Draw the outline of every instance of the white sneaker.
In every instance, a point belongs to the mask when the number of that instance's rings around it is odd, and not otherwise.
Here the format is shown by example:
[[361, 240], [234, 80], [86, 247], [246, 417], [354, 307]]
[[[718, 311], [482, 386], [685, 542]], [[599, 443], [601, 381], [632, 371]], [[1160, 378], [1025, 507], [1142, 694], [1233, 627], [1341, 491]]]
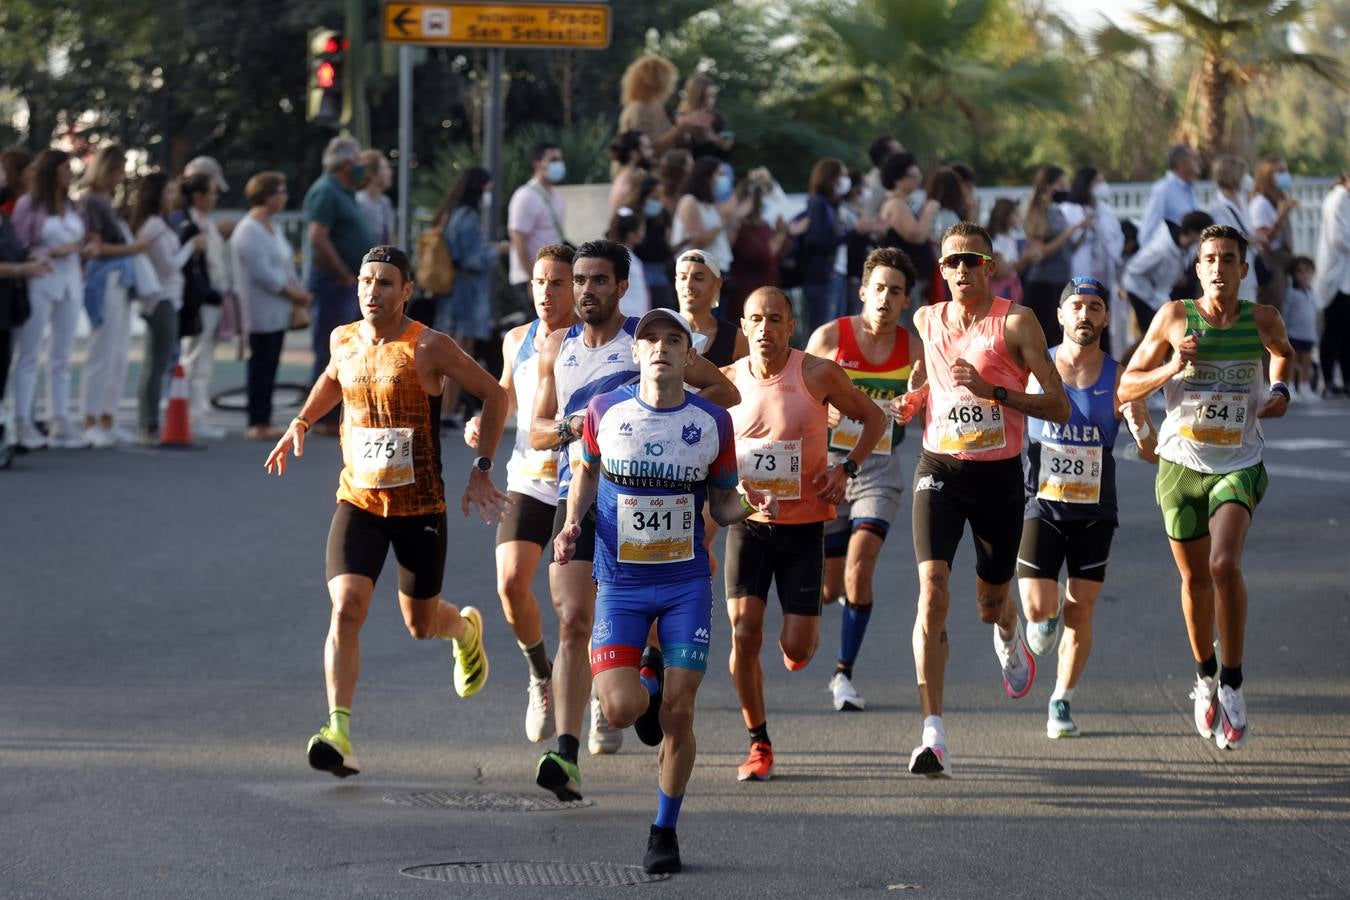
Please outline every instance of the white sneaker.
[[138, 442], [137, 435], [125, 427], [115, 424], [108, 432], [116, 444], [134, 444]]
[[1194, 724], [1201, 737], [1208, 738], [1213, 737], [1218, 725], [1218, 712], [1217, 683], [1213, 678], [1204, 678], [1197, 674], [1190, 696], [1194, 701]]
[[195, 437], [206, 440], [222, 440], [227, 437], [227, 431], [225, 428], [205, 422], [197, 422], [192, 424], [192, 433]]
[[1249, 732], [1246, 711], [1246, 705], [1240, 688], [1235, 689], [1222, 685], [1218, 688], [1217, 697], [1219, 712], [1219, 720], [1214, 732], [1217, 746], [1221, 749], [1237, 750], [1245, 741]]
[[[65, 420], [55, 419], [49, 425], [47, 440], [47, 446], [56, 449], [83, 449], [92, 446], [100, 446], [93, 443], [90, 433], [93, 429], [82, 432]], [[111, 446], [110, 442], [102, 446]]]
[[588, 738], [588, 750], [593, 755], [597, 755], [617, 753], [623, 743], [623, 730], [612, 728], [605, 717], [598, 698], [593, 697], [591, 701], [591, 726]]
[[833, 703], [835, 711], [864, 711], [866, 702], [853, 685], [849, 677], [841, 671], [836, 671], [829, 683], [829, 688], [833, 695]]
[[1028, 651], [1020, 617], [1015, 615], [1015, 625], [1013, 638], [1006, 642], [1002, 639], [997, 625], [993, 626], [993, 643], [1002, 671], [1003, 680], [1006, 694], [1012, 699], [1019, 699], [1029, 693], [1034, 683], [1036, 672], [1035, 657]]
[[1066, 595], [1064, 585], [1059, 584], [1059, 592], [1058, 609], [1055, 615], [1043, 622], [1028, 622], [1026, 630], [1026, 640], [1028, 648], [1037, 656], [1043, 656], [1053, 651], [1060, 638], [1063, 628], [1063, 613]]
[[1312, 388], [1310, 384], [1305, 384], [1295, 387], [1295, 399], [1304, 403], [1320, 403], [1322, 399], [1320, 392]]
[[539, 679], [531, 676], [527, 690], [528, 697], [525, 724], [525, 731], [528, 741], [539, 743], [555, 734], [555, 724], [552, 709], [552, 700], [551, 679]]
[[18, 445], [28, 451], [44, 450], [48, 445], [46, 436], [31, 422], [20, 422], [17, 427]]

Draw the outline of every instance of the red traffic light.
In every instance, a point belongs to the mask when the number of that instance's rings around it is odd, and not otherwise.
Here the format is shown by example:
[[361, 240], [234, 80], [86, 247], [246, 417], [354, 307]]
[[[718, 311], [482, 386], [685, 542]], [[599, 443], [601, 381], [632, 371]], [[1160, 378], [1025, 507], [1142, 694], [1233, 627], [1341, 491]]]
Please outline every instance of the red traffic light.
[[338, 52], [340, 45], [338, 39], [335, 37], [329, 37], [324, 45], [323, 52], [329, 54]]
[[316, 79], [317, 85], [321, 88], [331, 88], [335, 85], [336, 71], [332, 63], [325, 61], [316, 68]]

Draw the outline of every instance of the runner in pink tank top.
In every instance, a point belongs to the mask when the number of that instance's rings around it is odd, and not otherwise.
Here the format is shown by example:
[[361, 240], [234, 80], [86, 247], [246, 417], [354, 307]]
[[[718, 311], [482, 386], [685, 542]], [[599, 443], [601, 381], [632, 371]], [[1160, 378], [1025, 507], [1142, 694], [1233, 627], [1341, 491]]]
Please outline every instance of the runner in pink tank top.
[[[911, 753], [910, 772], [946, 778], [952, 770], [941, 716], [947, 651], [946, 622], [952, 561], [968, 522], [975, 543], [977, 604], [982, 621], [991, 625], [1006, 694], [1015, 700], [1028, 694], [1034, 682], [1035, 669], [1010, 592], [1021, 534], [1023, 505], [1021, 454], [1026, 416], [1064, 423], [1072, 410], [1039, 323], [1029, 310], [992, 295], [989, 285], [995, 267], [990, 236], [977, 224], [962, 222], [946, 230], [939, 266], [954, 299], [916, 311], [915, 326], [923, 340], [924, 358], [915, 364], [908, 394], [892, 403], [893, 412], [906, 422], [925, 405], [924, 450], [915, 471], [912, 526], [920, 590], [914, 637], [915, 663], [924, 722], [920, 745]], [[1044, 394], [1027, 394], [1028, 374], [1034, 374]]]

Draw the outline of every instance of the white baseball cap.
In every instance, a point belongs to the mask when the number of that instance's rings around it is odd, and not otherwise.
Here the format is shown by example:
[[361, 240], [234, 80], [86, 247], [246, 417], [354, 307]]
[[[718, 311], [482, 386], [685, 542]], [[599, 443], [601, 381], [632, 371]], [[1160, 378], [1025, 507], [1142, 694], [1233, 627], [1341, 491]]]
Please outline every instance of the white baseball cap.
[[200, 174], [210, 177], [222, 193], [226, 193], [230, 190], [228, 183], [224, 177], [222, 167], [217, 160], [209, 156], [200, 156], [193, 159], [186, 164], [183, 175], [190, 176]]
[[692, 344], [693, 332], [688, 322], [680, 314], [665, 308], [654, 308], [646, 313], [640, 318], [634, 333], [635, 337], [640, 336], [646, 326], [660, 319], [666, 319], [678, 325], [686, 334]]

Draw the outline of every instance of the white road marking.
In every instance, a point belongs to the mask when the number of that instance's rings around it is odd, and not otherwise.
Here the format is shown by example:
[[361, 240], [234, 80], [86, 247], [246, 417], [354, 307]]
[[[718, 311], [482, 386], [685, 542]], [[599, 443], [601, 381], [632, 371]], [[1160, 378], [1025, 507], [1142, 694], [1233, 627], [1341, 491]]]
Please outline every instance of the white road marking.
[[1299, 438], [1266, 439], [1264, 443], [1266, 447], [1279, 450], [1297, 451], [1344, 449], [1350, 446], [1350, 442], [1340, 440], [1315, 437]]
[[1345, 484], [1350, 484], [1350, 471], [1321, 469], [1309, 467], [1267, 463], [1266, 468], [1270, 474], [1286, 477], [1301, 478], [1312, 480]]

